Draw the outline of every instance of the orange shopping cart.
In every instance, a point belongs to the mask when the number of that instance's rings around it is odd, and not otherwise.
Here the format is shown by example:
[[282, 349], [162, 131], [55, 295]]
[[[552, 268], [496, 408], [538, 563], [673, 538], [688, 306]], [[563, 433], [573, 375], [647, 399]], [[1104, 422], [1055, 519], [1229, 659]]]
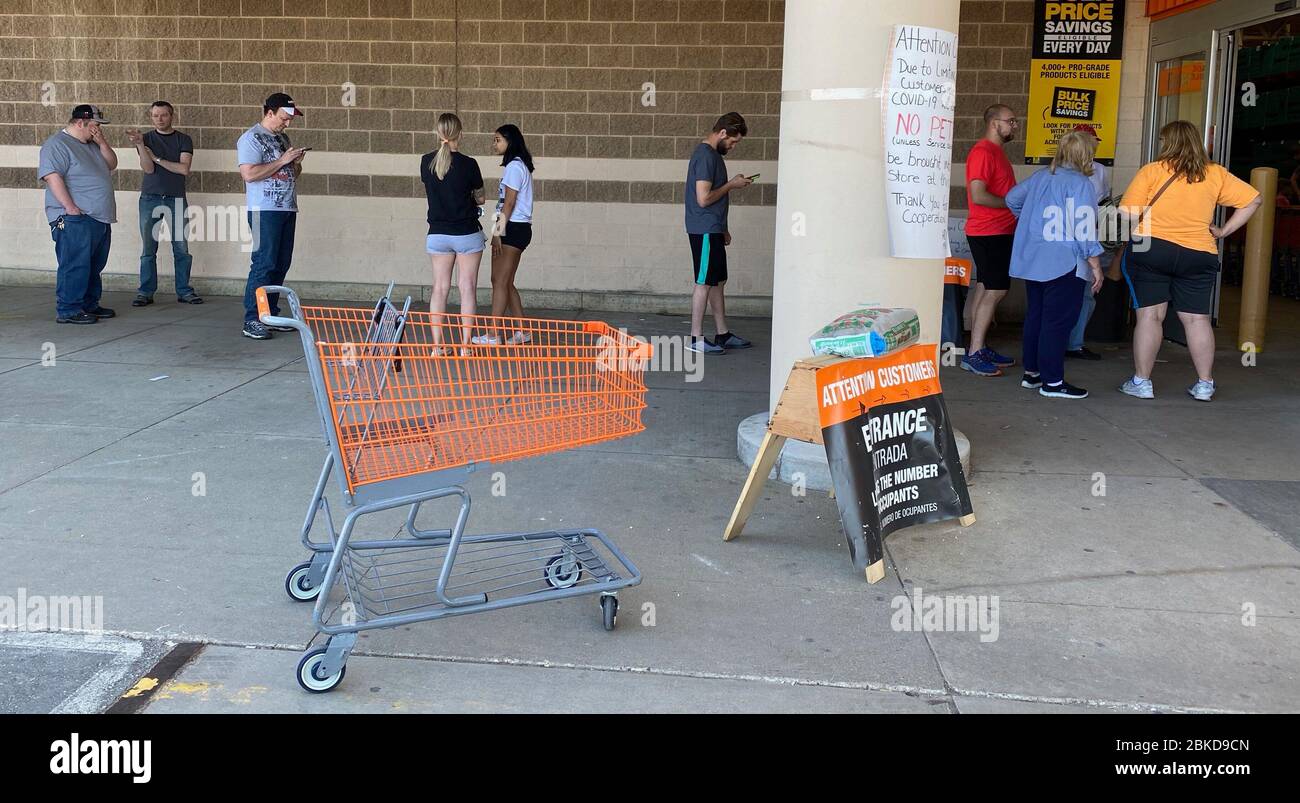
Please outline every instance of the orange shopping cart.
[[[617, 591], [641, 582], [637, 568], [604, 533], [590, 528], [518, 533], [466, 534], [471, 498], [463, 486], [470, 472], [490, 463], [546, 454], [639, 433], [645, 402], [644, 370], [652, 347], [602, 322], [476, 317], [410, 311], [410, 297], [400, 310], [391, 302], [392, 284], [373, 309], [302, 306], [291, 289], [269, 285], [256, 291], [260, 319], [266, 324], [292, 327], [300, 335], [328, 450], [300, 535], [313, 557], [289, 571], [284, 586], [292, 600], [314, 601], [313, 623], [327, 643], [307, 650], [297, 666], [297, 682], [309, 692], [326, 692], [338, 686], [360, 631], [590, 594], [599, 595], [604, 628], [612, 631], [617, 619]], [[360, 517], [402, 506], [410, 509], [398, 537], [366, 540], [353, 536]], [[422, 529], [415, 524], [423, 503], [446, 497], [459, 497], [459, 511], [449, 529]], [[333, 473], [348, 512], [337, 530], [325, 491]], [[505, 344], [475, 345], [468, 336], [472, 329], [516, 332]], [[286, 297], [292, 317], [271, 316], [268, 292]], [[329, 592], [341, 577], [345, 598], [330, 622]], [[329, 532], [328, 542], [310, 538], [320, 513]]]

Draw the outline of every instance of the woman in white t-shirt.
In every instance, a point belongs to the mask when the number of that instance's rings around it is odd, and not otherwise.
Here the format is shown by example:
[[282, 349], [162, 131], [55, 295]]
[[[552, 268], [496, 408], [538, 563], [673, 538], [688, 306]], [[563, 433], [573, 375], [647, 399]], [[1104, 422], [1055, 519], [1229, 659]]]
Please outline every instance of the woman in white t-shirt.
[[[533, 162], [519, 127], [507, 123], [496, 130], [493, 139], [493, 151], [502, 157], [503, 175], [499, 183], [498, 198], [492, 241], [492, 315], [520, 318], [523, 314], [520, 295], [514, 283], [522, 254], [532, 240], [533, 186], [532, 182]], [[500, 343], [514, 344], [528, 342], [532, 338], [525, 331], [516, 330], [512, 335], [504, 331], [488, 333], [474, 338], [475, 343], [492, 345]]]

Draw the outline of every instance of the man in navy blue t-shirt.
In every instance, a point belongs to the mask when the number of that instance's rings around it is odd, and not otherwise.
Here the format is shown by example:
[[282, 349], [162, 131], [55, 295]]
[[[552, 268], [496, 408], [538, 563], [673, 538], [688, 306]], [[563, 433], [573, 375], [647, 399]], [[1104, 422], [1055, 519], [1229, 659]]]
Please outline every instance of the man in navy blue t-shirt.
[[[751, 342], [728, 331], [725, 316], [724, 288], [727, 278], [726, 248], [731, 242], [727, 221], [730, 191], [751, 185], [752, 179], [740, 174], [728, 181], [724, 158], [747, 134], [747, 124], [738, 112], [724, 114], [715, 124], [712, 133], [697, 146], [690, 159], [685, 189], [685, 224], [692, 251], [692, 273], [693, 287], [690, 350], [702, 353], [722, 353], [729, 348], [749, 348]], [[706, 304], [712, 308], [717, 335], [713, 341], [704, 338], [702, 332]]]

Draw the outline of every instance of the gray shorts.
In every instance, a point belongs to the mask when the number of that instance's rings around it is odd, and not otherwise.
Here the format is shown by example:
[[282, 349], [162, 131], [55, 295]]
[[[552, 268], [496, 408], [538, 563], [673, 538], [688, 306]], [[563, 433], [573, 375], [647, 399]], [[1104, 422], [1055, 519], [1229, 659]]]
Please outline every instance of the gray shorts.
[[484, 240], [480, 231], [471, 234], [461, 235], [429, 234], [426, 239], [426, 251], [430, 254], [464, 254], [479, 253], [484, 250]]

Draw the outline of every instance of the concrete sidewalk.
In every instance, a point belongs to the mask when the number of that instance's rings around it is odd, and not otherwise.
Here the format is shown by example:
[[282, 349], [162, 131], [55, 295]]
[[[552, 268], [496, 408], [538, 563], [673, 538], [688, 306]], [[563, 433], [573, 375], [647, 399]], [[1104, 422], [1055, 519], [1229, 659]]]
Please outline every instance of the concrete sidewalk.
[[[1018, 374], [990, 380], [945, 368], [943, 379], [950, 412], [974, 445], [976, 526], [933, 525], [900, 531], [886, 541], [889, 575], [871, 587], [851, 568], [834, 501], [771, 481], [742, 539], [724, 544], [720, 537], [746, 472], [736, 457], [737, 422], [767, 405], [769, 321], [736, 319], [733, 329], [755, 341], [755, 349], [710, 359], [698, 384], [676, 373], [651, 373], [645, 434], [580, 450], [493, 467], [472, 478], [472, 532], [578, 526], [603, 529], [636, 561], [646, 580], [622, 593], [619, 629], [605, 633], [592, 597], [364, 633], [337, 691], [309, 696], [296, 687], [293, 667], [313, 636], [309, 608], [286, 599], [283, 573], [304, 557], [296, 535], [325, 451], [297, 336], [255, 342], [239, 336], [240, 300], [218, 297], [198, 308], [167, 302], [132, 310], [127, 293], [104, 298], [120, 317], [87, 328], [56, 325], [50, 288], [0, 288], [0, 543], [0, 593], [103, 595], [105, 628], [159, 653], [162, 642], [200, 641], [209, 645], [154, 697], [147, 711], [923, 711], [1300, 710], [1300, 550], [1297, 394], [1300, 390], [1300, 304], [1274, 315], [1278, 340], [1246, 368], [1226, 343], [1220, 354], [1220, 397], [1207, 406], [1183, 394], [1193, 376], [1184, 350], [1167, 346], [1155, 378], [1158, 398], [1142, 403], [1113, 390], [1132, 368], [1127, 350], [1108, 350], [1102, 363], [1069, 363], [1070, 380], [1095, 394], [1082, 402], [1050, 401], [1018, 387]], [[983, 643], [975, 632], [897, 632], [890, 626], [895, 596], [920, 594], [996, 595], [1000, 605], [998, 639]], [[23, 675], [41, 635], [0, 636], [0, 686]], [[643, 335], [687, 333], [679, 316], [581, 313]], [[99, 691], [105, 706], [136, 680], [127, 676]], [[1004, 330], [994, 345], [1018, 355], [1017, 332]], [[507, 496], [492, 497], [490, 474], [506, 474]], [[400, 515], [372, 521], [384, 535], [397, 531]]]

